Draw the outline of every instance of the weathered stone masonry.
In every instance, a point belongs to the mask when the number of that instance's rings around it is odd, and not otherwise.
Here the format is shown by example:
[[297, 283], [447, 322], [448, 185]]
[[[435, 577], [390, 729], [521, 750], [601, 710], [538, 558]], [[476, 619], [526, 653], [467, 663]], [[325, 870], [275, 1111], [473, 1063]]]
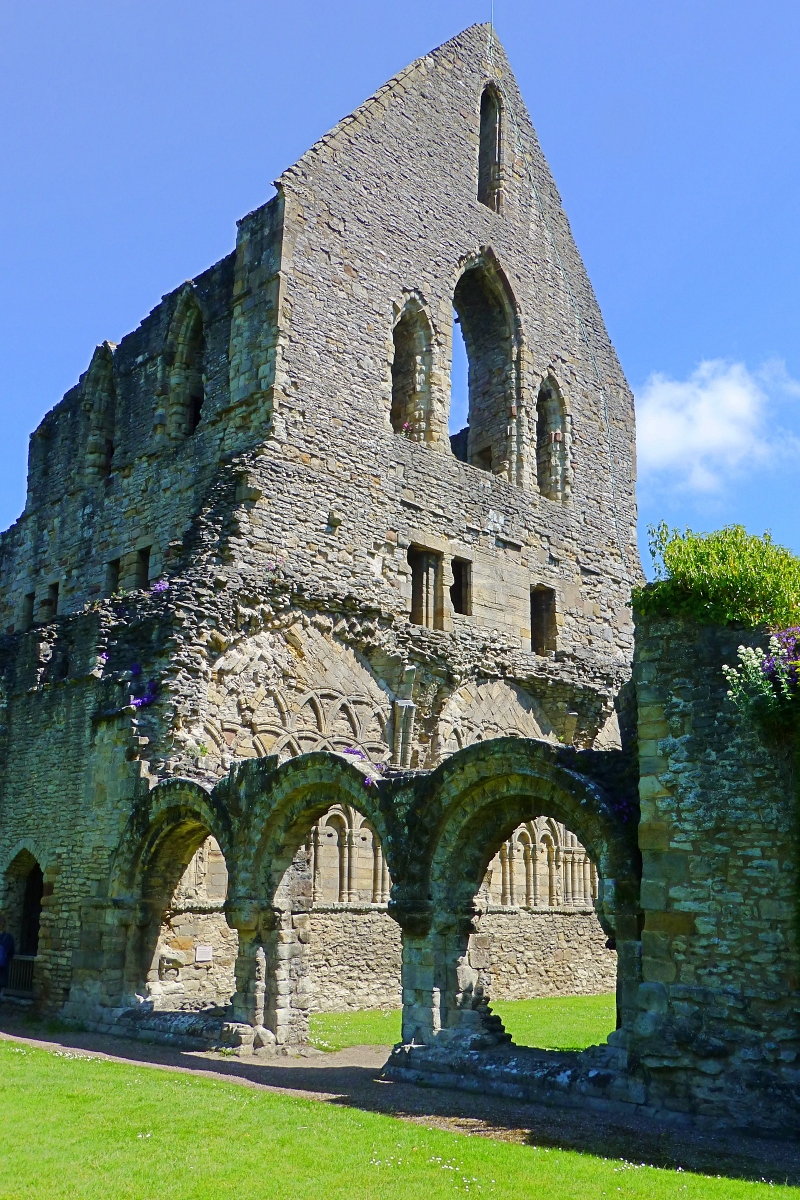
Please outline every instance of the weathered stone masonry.
[[[691, 631], [654, 630], [639, 641], [638, 687], [643, 818], [639, 849], [630, 588], [636, 574], [633, 404], [502, 47], [478, 25], [411, 65], [282, 174], [275, 198], [240, 221], [235, 253], [167, 296], [121, 344], [99, 346], [86, 373], [32, 435], [27, 507], [0, 545], [0, 858], [7, 909], [32, 915], [22, 884], [37, 863], [44, 875], [32, 991], [40, 1008], [99, 1028], [267, 1053], [303, 1040], [320, 962], [315, 832], [335, 809], [361, 815], [378, 850], [371, 900], [347, 882], [348, 921], [394, 920], [401, 957], [404, 1042], [390, 1069], [398, 1074], [605, 1104], [621, 1102], [745, 1123], [766, 1105], [776, 1128], [796, 1125], [796, 952], [790, 933], [792, 839], [786, 785], [778, 764], [723, 718], [712, 641], [696, 655]], [[597, 869], [589, 889], [605, 933], [616, 944], [619, 1030], [594, 1056], [511, 1058], [488, 1005], [503, 937], [484, 886], [487, 867], [516, 831], [544, 817], [564, 826]], [[470, 426], [447, 436], [453, 306], [470, 356]], [[219, 854], [217, 874], [197, 874], [201, 858]], [[327, 963], [329, 987], [345, 988], [338, 965]], [[390, 985], [384, 972], [373, 991], [381, 1004]]]
[[[631, 400], [502, 48], [477, 26], [410, 67], [320, 142], [279, 180], [276, 198], [241, 221], [235, 253], [164, 298], [133, 334], [98, 348], [87, 372], [32, 436], [26, 512], [2, 538], [2, 854], [14, 878], [30, 855], [44, 870], [43, 919], [35, 972], [36, 995], [48, 1007], [154, 994], [162, 956], [158, 936], [182, 873], [211, 828], [199, 826], [165, 869], [132, 878], [127, 899], [110, 903], [124, 839], [155, 837], [131, 821], [141, 790], [182, 775], [207, 789], [245, 758], [357, 749], [373, 763], [426, 771], [470, 743], [506, 734], [602, 746], [620, 744], [614, 698], [627, 674], [631, 643], [625, 561], [635, 563]], [[470, 427], [453, 452], [447, 434], [452, 304], [456, 303], [472, 360]], [[491, 204], [478, 199], [482, 94], [492, 87], [495, 137], [480, 159], [491, 178]]]

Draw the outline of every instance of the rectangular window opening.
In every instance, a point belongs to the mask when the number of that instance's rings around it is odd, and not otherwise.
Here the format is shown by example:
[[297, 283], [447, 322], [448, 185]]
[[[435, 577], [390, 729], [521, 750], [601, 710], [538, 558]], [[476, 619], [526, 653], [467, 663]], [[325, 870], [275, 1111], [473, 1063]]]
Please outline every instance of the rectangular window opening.
[[110, 597], [119, 591], [121, 560], [118, 558], [111, 561], [106, 564], [106, 573], [104, 589], [104, 593], [106, 597]]
[[21, 616], [21, 630], [28, 630], [33, 626], [34, 620], [35, 592], [31, 592], [24, 595], [22, 603]]
[[443, 629], [442, 566], [442, 556], [435, 552], [412, 546], [408, 552], [408, 560], [412, 573], [412, 600], [410, 620], [414, 624], [433, 629]]
[[492, 448], [489, 446], [477, 452], [473, 458], [474, 465], [486, 471], [491, 472], [493, 468], [492, 453]]
[[453, 576], [453, 583], [450, 588], [451, 601], [454, 613], [465, 615], [471, 615], [472, 610], [471, 601], [471, 563], [467, 560], [454, 558], [451, 564]]
[[540, 655], [547, 655], [556, 650], [556, 617], [555, 594], [554, 590], [543, 586], [536, 586], [531, 589], [530, 598], [531, 626], [531, 649], [533, 653]]
[[39, 599], [38, 608], [35, 619], [38, 624], [45, 624], [54, 619], [58, 613], [59, 599], [59, 584], [57, 581], [46, 586], [44, 593]]
[[150, 566], [151, 548], [150, 546], [137, 550], [136, 573], [136, 581], [135, 586], [139, 589], [145, 589], [148, 587], [150, 578]]

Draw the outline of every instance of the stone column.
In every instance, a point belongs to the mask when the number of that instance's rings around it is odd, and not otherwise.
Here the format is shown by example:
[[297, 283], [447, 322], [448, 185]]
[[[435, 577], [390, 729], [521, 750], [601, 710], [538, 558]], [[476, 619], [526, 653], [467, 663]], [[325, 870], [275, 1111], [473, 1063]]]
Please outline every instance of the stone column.
[[229, 924], [238, 930], [239, 945], [235, 969], [236, 991], [231, 1001], [232, 1019], [225, 1028], [225, 1037], [240, 1055], [248, 1055], [260, 1049], [270, 1049], [276, 1042], [275, 1029], [269, 1025], [265, 1008], [266, 982], [266, 954], [264, 941], [274, 920], [272, 910], [263, 910], [255, 901], [226, 905], [226, 916]]
[[441, 1027], [441, 997], [440, 988], [436, 986], [435, 955], [432, 935], [416, 933], [404, 928], [402, 943], [402, 996], [403, 1000], [402, 1037], [403, 1044], [433, 1044]]
[[538, 883], [537, 874], [534, 868], [535, 862], [534, 857], [535, 851], [535, 847], [527, 842], [524, 849], [525, 861], [526, 887], [526, 907], [530, 908], [536, 905], [538, 901]]
[[506, 906], [509, 902], [509, 859], [508, 844], [504, 843], [501, 847], [499, 852], [501, 867], [501, 888], [500, 903]]

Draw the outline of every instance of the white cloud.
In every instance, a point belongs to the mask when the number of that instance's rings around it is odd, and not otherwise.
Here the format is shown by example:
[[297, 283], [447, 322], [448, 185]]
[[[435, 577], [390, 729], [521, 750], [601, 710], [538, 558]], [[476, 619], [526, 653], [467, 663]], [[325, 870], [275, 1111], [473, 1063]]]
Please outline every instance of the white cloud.
[[798, 452], [798, 440], [792, 435], [782, 434], [778, 443], [775, 439], [774, 414], [780, 397], [795, 399], [800, 395], [800, 384], [789, 376], [781, 360], [767, 362], [754, 374], [742, 363], [710, 360], [702, 362], [686, 380], [673, 380], [662, 374], [652, 374], [637, 394], [637, 443], [640, 480], [644, 483], [660, 483], [695, 492], [718, 492], [734, 478], [762, 466], [772, 455]]

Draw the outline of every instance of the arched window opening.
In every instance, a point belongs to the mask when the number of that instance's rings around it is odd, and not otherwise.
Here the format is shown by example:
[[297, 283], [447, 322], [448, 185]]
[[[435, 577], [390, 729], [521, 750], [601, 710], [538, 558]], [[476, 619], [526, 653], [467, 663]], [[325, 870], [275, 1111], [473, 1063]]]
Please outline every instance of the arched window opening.
[[236, 989], [235, 968], [238, 950], [238, 933], [227, 924], [225, 914], [228, 874], [224, 855], [216, 839], [198, 825], [188, 824], [169, 832], [155, 851], [143, 877], [140, 910], [144, 919], [131, 934], [126, 965], [126, 995], [123, 1001], [140, 1010], [139, 1019], [146, 1020], [146, 1013], [194, 1013], [215, 1019], [230, 1001]]
[[175, 343], [174, 358], [169, 377], [169, 428], [172, 437], [180, 438], [192, 435], [200, 423], [205, 396], [205, 364], [206, 350], [203, 317], [196, 300], [192, 297], [187, 302]]
[[548, 378], [543, 381], [540, 387], [537, 400], [537, 475], [540, 494], [555, 501], [565, 501], [570, 497], [572, 484], [570, 420], [558, 388], [552, 379]]
[[108, 478], [111, 474], [115, 445], [116, 395], [113, 355], [116, 346], [105, 341], [95, 352], [83, 383], [84, 405], [89, 414], [89, 428], [85, 464], [86, 481], [89, 485]]
[[499, 94], [494, 86], [488, 85], [484, 90], [481, 98], [480, 117], [478, 184], [478, 201], [499, 214], [502, 207], [502, 106]]
[[431, 441], [431, 328], [424, 310], [415, 301], [408, 301], [393, 329], [394, 358], [392, 364], [392, 393], [390, 419], [394, 432], [414, 441]]
[[494, 266], [481, 262], [463, 273], [456, 287], [453, 302], [468, 358], [468, 421], [466, 427], [451, 435], [451, 450], [459, 459], [513, 482], [522, 483], [522, 443], [518, 426], [518, 385], [517, 324], [515, 310], [505, 281]]
[[607, 937], [594, 911], [598, 892], [598, 873], [587, 851], [574, 834], [559, 822], [541, 815], [518, 826], [501, 845], [489, 863], [475, 906], [480, 915], [478, 931], [469, 937], [467, 960], [478, 972], [480, 986], [493, 1003], [500, 1000], [498, 1014], [517, 1042], [525, 1040], [514, 1033], [515, 1006], [504, 1002], [526, 1001], [542, 996], [565, 996], [613, 993], [616, 980], [616, 955], [607, 947]]
[[6, 931], [13, 940], [13, 956], [4, 971], [0, 971], [0, 984], [5, 994], [31, 998], [34, 994], [34, 965], [40, 950], [40, 935], [44, 882], [41, 866], [29, 851], [23, 849], [10, 865], [6, 874], [2, 913], [6, 921]]

